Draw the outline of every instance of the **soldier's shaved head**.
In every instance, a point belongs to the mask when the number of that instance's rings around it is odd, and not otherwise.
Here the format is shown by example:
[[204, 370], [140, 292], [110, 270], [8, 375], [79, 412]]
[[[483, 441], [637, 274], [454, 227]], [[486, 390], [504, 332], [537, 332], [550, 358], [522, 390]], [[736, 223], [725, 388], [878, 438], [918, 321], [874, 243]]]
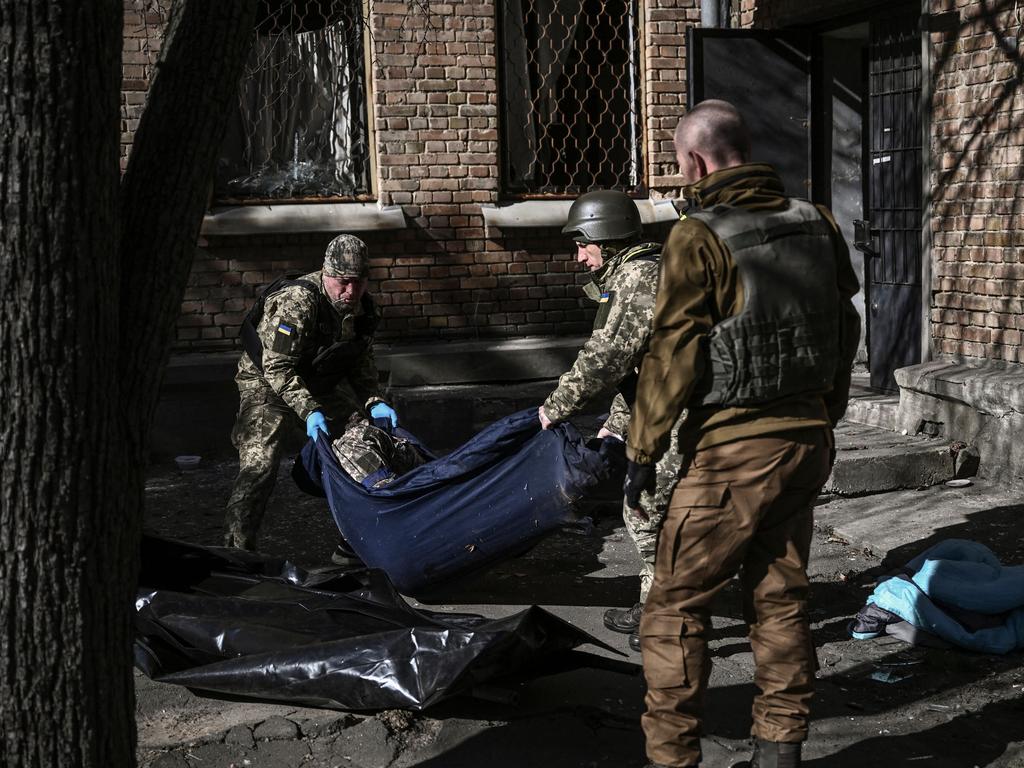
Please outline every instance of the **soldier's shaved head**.
[[739, 111], [731, 104], [725, 101], [712, 99], [701, 102], [681, 118], [676, 128], [674, 141], [681, 172], [688, 183], [692, 183], [713, 171], [738, 165], [748, 162], [750, 157], [750, 141], [748, 129]]

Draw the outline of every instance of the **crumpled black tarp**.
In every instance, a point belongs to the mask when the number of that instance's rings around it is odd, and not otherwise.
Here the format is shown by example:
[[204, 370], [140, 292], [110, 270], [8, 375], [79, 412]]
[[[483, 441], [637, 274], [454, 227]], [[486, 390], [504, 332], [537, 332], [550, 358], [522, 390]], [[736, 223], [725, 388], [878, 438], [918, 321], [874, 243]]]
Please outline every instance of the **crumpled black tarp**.
[[307, 573], [290, 562], [233, 549], [203, 547], [145, 535], [142, 545], [142, 569], [135, 613], [135, 664], [151, 679], [222, 695], [352, 710], [403, 708], [419, 710], [502, 677], [527, 675], [563, 652], [585, 643], [606, 646], [579, 629], [535, 606], [509, 617], [493, 620], [474, 615], [431, 612], [412, 608], [395, 591], [382, 571]]
[[326, 439], [307, 443], [292, 472], [298, 484], [308, 492], [323, 492], [343, 537], [368, 566], [384, 570], [401, 593], [409, 594], [523, 551], [547, 533], [577, 520], [572, 507], [614, 474], [617, 468], [608, 451], [591, 448], [574, 426], [565, 422], [545, 431], [540, 428], [536, 409], [528, 409], [498, 420], [451, 453], [412, 470], [380, 489], [367, 489], [344, 473]]

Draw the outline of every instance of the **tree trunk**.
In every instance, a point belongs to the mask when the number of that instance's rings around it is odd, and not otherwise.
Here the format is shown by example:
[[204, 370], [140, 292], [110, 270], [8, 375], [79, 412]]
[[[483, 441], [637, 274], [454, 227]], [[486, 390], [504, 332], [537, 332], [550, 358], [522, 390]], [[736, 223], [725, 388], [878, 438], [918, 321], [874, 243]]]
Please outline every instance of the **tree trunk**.
[[0, 713], [0, 766], [111, 766], [127, 764], [134, 752], [129, 606], [133, 591], [126, 563], [116, 559], [124, 518], [117, 362], [119, 267], [117, 208], [121, 26], [123, 10], [119, 0], [85, 3], [0, 0], [0, 393]]
[[0, 767], [117, 766], [134, 765], [134, 701], [131, 665], [131, 624], [142, 513], [143, 468], [148, 434], [229, 107], [251, 39], [256, 2], [177, 1], [119, 195], [118, 143], [122, 4], [117, 0], [31, 2], [27, 0], [0, 0], [0, 379], [0, 707]]
[[126, 389], [125, 410], [132, 423], [133, 450], [142, 455], [159, 395], [159, 391], [209, 195], [210, 185], [244, 62], [251, 47], [257, 1], [211, 2], [207, 0], [180, 0], [175, 4], [166, 30], [160, 60], [135, 137], [121, 189], [123, 272], [121, 314], [121, 376]]

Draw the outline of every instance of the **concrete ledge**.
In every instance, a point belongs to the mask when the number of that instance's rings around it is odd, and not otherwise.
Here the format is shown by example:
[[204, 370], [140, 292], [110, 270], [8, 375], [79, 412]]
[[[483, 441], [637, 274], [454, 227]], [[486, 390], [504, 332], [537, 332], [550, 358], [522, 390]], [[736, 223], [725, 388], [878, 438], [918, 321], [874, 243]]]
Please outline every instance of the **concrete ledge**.
[[911, 434], [924, 433], [943, 436], [946, 440], [961, 441], [975, 448], [980, 456], [980, 476], [1024, 487], [1024, 441], [1019, 438], [1024, 432], [1024, 366], [997, 362], [935, 361], [896, 370], [896, 380], [900, 387], [900, 401], [897, 413], [897, 428]]
[[[390, 385], [400, 387], [495, 382], [503, 383], [556, 378], [569, 369], [587, 338], [580, 336], [564, 337], [527, 337], [509, 340], [433, 342], [394, 345], [376, 344], [375, 353], [379, 370], [388, 372]], [[165, 372], [164, 387], [182, 387], [233, 380], [241, 351], [213, 353], [183, 353], [172, 356]]]
[[390, 370], [390, 384], [394, 387], [494, 382], [504, 384], [531, 380], [556, 378], [569, 369], [585, 341], [586, 337], [529, 337], [520, 339], [497, 341], [440, 342], [384, 347], [377, 349], [378, 366]]
[[[393, 399], [405, 423], [430, 444], [442, 450], [455, 447], [488, 423], [522, 408], [540, 405], [556, 383], [556, 379], [570, 367], [585, 339], [581, 337], [533, 337], [503, 341], [429, 342], [393, 346], [379, 345], [376, 351], [379, 370], [386, 373]], [[233, 380], [240, 352], [180, 354], [172, 357], [167, 367], [151, 439], [151, 451], [160, 457], [182, 454], [227, 455], [231, 449], [229, 438], [238, 405], [238, 394]]]
[[1001, 416], [1013, 414], [1024, 414], [1024, 365], [990, 362], [966, 363], [960, 362], [934, 361], [929, 363], [899, 369], [895, 372], [896, 380], [901, 388], [933, 396], [955, 400], [990, 415]]
[[874, 427], [851, 423], [847, 421], [841, 422], [836, 431], [836, 460], [831, 474], [822, 491], [849, 497], [936, 485], [954, 478], [956, 471], [956, 452], [951, 450], [947, 441], [902, 435]]
[[407, 223], [401, 206], [382, 206], [377, 203], [347, 203], [318, 203], [228, 206], [215, 208], [204, 217], [200, 233], [205, 236], [220, 236], [287, 233], [337, 232], [351, 232], [406, 229]]
[[[481, 206], [486, 228], [561, 227], [565, 225], [572, 200], [531, 200], [519, 202], [502, 204], [486, 204]], [[679, 215], [671, 200], [635, 199], [644, 224], [678, 220]]]

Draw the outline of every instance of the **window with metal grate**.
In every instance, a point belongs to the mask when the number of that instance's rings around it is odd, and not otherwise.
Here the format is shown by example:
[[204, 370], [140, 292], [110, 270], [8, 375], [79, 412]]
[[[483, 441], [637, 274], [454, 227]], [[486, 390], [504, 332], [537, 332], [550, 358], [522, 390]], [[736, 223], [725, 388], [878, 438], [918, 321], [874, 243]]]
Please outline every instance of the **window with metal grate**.
[[237, 107], [229, 123], [216, 174], [215, 197], [222, 202], [270, 199], [351, 199], [371, 192], [362, 4], [357, 0], [263, 0], [254, 44], [241, 79]]
[[502, 129], [503, 191], [513, 197], [571, 197], [595, 188], [613, 188], [640, 194], [645, 189], [641, 148], [640, 79], [637, 0], [502, 0], [501, 5]]

